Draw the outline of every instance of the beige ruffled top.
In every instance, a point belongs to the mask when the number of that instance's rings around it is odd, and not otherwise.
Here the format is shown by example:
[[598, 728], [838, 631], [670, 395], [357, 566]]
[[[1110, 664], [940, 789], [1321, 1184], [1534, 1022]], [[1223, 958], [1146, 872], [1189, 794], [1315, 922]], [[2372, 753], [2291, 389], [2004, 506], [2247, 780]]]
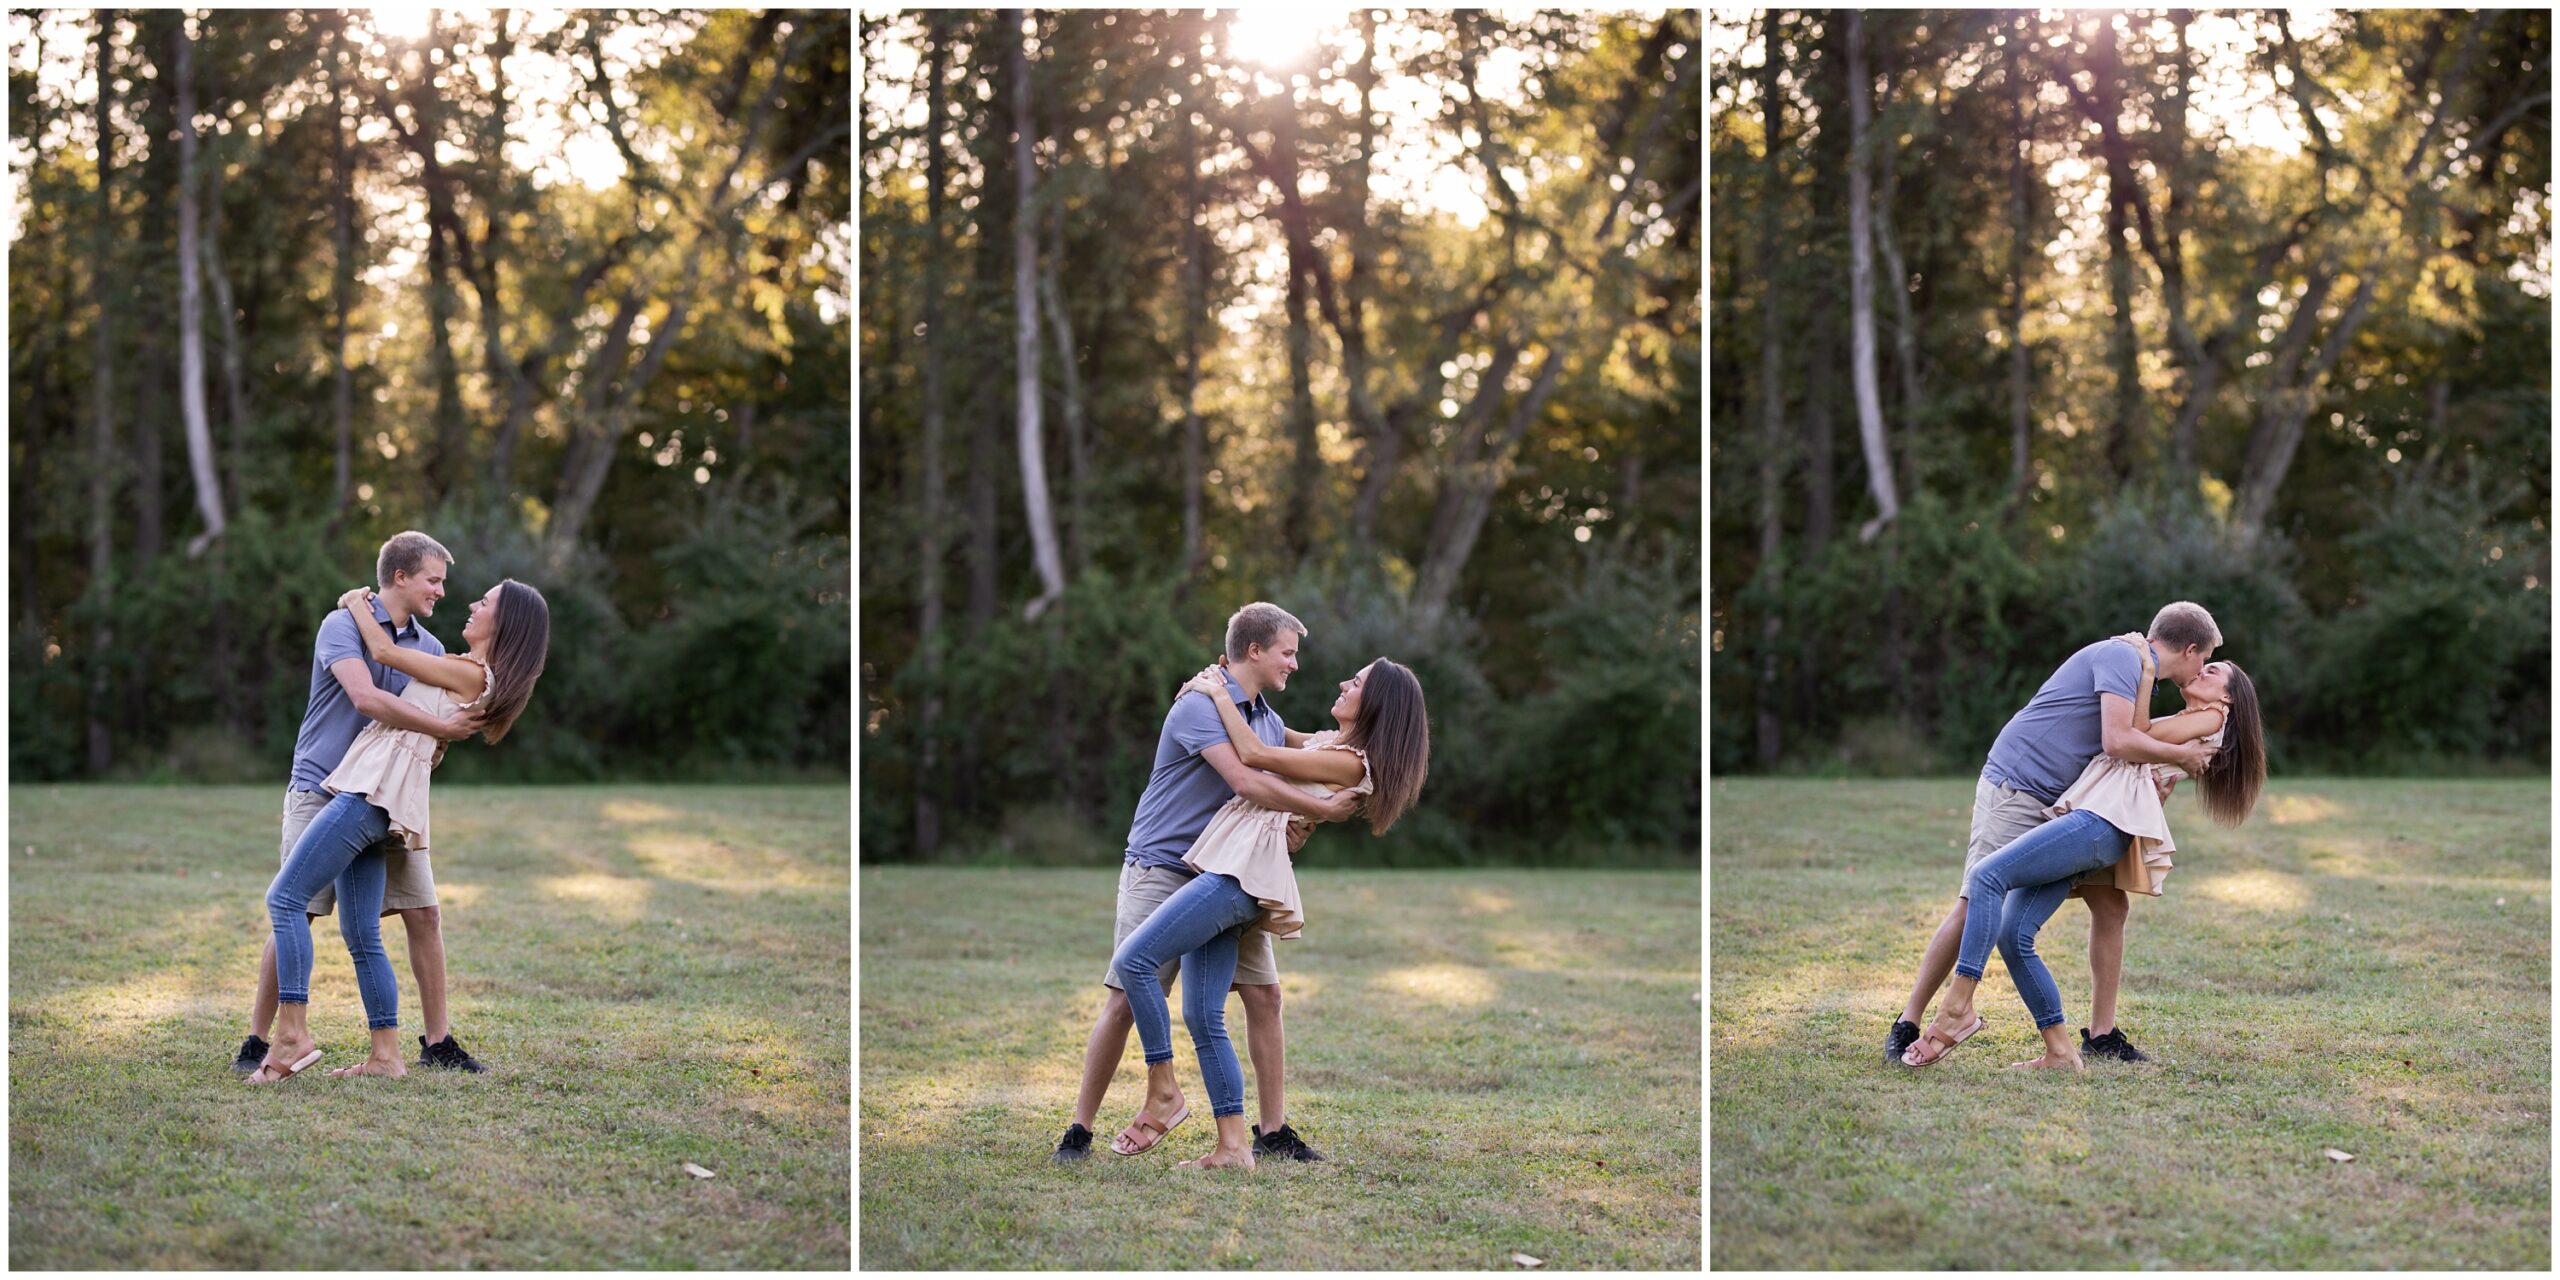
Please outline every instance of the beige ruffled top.
[[[2174, 766], [2131, 762], [2102, 754], [2092, 759], [2078, 779], [2044, 812], [2047, 818], [2058, 818], [2076, 809], [2094, 812], [2130, 837], [2126, 851], [2112, 867], [2115, 887], [2131, 893], [2160, 896], [2165, 878], [2174, 865], [2169, 855], [2175, 850], [2157, 785], [2159, 780], [2186, 776]], [[2228, 707], [2214, 705], [2224, 721], [2201, 742], [2219, 749], [2228, 726]], [[2152, 680], [2146, 675], [2140, 690], [2146, 703]]]
[[[393, 728], [380, 722], [367, 722], [338, 766], [321, 785], [327, 792], [361, 794], [389, 815], [389, 827], [411, 851], [429, 847], [429, 780], [434, 766], [441, 761], [446, 743], [420, 731]], [[399, 697], [429, 716], [442, 718], [476, 705], [487, 696], [490, 674], [484, 662], [482, 697], [457, 704], [448, 691], [425, 680], [412, 679]], [[466, 653], [465, 660], [480, 662]]]
[[[1259, 927], [1285, 939], [1299, 938], [1305, 921], [1287, 842], [1287, 827], [1293, 815], [1236, 796], [1216, 812], [1183, 861], [1201, 873], [1221, 873], [1231, 876], [1264, 907]], [[1365, 796], [1376, 790], [1365, 753], [1338, 742], [1338, 730], [1325, 730], [1306, 739], [1305, 749], [1350, 750], [1362, 760], [1362, 778], [1350, 791]], [[1292, 782], [1297, 787], [1319, 798], [1333, 796], [1337, 789], [1321, 783]]]

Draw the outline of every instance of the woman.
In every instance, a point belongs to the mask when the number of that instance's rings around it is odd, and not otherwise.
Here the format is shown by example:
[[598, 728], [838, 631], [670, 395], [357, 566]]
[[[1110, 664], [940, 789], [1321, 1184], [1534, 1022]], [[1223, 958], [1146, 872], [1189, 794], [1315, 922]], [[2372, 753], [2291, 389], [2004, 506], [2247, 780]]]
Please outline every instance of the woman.
[[[2156, 896], [2172, 850], [2158, 780], [2179, 775], [2176, 769], [2100, 755], [2047, 811], [2052, 819], [1981, 862], [1968, 881], [1968, 901], [1987, 908], [1968, 912], [1953, 979], [1931, 1027], [1902, 1055], [1906, 1066], [1928, 1066], [1983, 1028], [1972, 1001], [1995, 941], [2045, 1044], [2045, 1053], [2015, 1067], [2078, 1070], [2082, 1055], [2069, 1037], [2058, 988], [2035, 950], [2034, 938], [2084, 872], [2115, 864], [2117, 887]], [[2266, 774], [2258, 701], [2252, 681], [2235, 663], [2210, 662], [2182, 690], [2186, 707], [2168, 719], [2139, 727], [2165, 743], [2200, 741], [2215, 749], [2197, 779], [2205, 813], [2226, 827], [2238, 827], [2252, 810]], [[2138, 713], [2148, 705], [2153, 677], [2147, 645], [2138, 636], [2125, 638], [2144, 651], [2143, 676], [2135, 701]]]
[[[265, 896], [275, 936], [279, 1004], [276, 1038], [262, 1066], [246, 1081], [270, 1085], [302, 1072], [322, 1056], [307, 1026], [308, 987], [313, 955], [306, 908], [317, 889], [335, 882], [343, 937], [353, 960], [371, 1034], [370, 1057], [331, 1075], [406, 1075], [398, 1044], [397, 987], [378, 933], [387, 869], [375, 842], [394, 832], [410, 850], [428, 847], [428, 782], [445, 744], [417, 731], [392, 729], [376, 721], [363, 727], [336, 770], [321, 785], [335, 797], [309, 825]], [[437, 656], [397, 647], [372, 615], [373, 594], [362, 587], [347, 592], [338, 603], [351, 611], [373, 661], [412, 677], [400, 696], [429, 715], [441, 718], [458, 709], [479, 708], [484, 740], [498, 743], [525, 708], [546, 661], [549, 627], [547, 603], [537, 589], [508, 578], [471, 606], [459, 655]]]
[[[1244, 930], [1258, 926], [1286, 939], [1299, 937], [1304, 921], [1286, 839], [1290, 815], [1236, 797], [1218, 811], [1184, 859], [1199, 875], [1174, 893], [1125, 941], [1113, 960], [1144, 1047], [1152, 1091], [1171, 1091], [1171, 1026], [1158, 968], [1181, 958], [1186, 1014], [1218, 1131], [1216, 1149], [1177, 1168], [1254, 1167], [1252, 1137], [1244, 1116], [1240, 1066], [1224, 1029], [1224, 1008]], [[1373, 833], [1383, 833], [1412, 806], [1428, 772], [1428, 723], [1422, 692], [1412, 671], [1382, 656], [1342, 683], [1331, 711], [1341, 728], [1305, 737], [1297, 747], [1270, 747], [1255, 736], [1231, 700], [1219, 668], [1208, 668], [1183, 689], [1211, 699], [1242, 762], [1294, 782], [1322, 797], [1344, 787], [1363, 795]]]

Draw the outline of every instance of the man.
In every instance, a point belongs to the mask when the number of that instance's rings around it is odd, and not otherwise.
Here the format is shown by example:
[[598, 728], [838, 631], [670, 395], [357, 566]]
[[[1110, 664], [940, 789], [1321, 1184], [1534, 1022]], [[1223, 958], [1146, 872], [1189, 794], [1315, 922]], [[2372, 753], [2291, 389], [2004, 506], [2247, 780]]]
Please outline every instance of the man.
[[[283, 809], [279, 859], [288, 857], [304, 831], [332, 798], [320, 785], [337, 767], [366, 721], [423, 732], [447, 742], [465, 738], [481, 727], [475, 710], [438, 720], [399, 697], [411, 678], [371, 660], [352, 616], [333, 607], [316, 632], [306, 715], [298, 737]], [[395, 833], [380, 842], [388, 871], [383, 913], [402, 917], [425, 1024], [419, 1066], [479, 1073], [488, 1070], [453, 1038], [447, 1021], [445, 966], [439, 912], [428, 849], [407, 850]], [[378, 552], [375, 615], [398, 646], [440, 656], [446, 652], [438, 639], [419, 624], [443, 597], [451, 556], [443, 546], [424, 533], [406, 530], [384, 543]], [[270, 934], [262, 951], [250, 1030], [232, 1065], [236, 1073], [253, 1073], [265, 1057], [279, 997], [274, 942]], [[335, 890], [324, 886], [307, 906], [313, 920], [334, 912]]]
[[[1114, 950], [1176, 890], [1196, 876], [1181, 860], [1219, 808], [1236, 796], [1316, 822], [1348, 819], [1359, 800], [1344, 793], [1321, 801], [1292, 785], [1241, 763], [1214, 707], [1204, 699], [1177, 697], [1163, 723], [1149, 783], [1138, 804], [1126, 844], [1115, 912]], [[1255, 1155], [1322, 1161], [1288, 1124], [1282, 1095], [1284, 1046], [1280, 990], [1270, 934], [1255, 928], [1242, 937], [1233, 989], [1243, 1000], [1261, 1123], [1255, 1126]], [[1274, 746], [1299, 745], [1262, 695], [1283, 689], [1297, 666], [1303, 624], [1275, 605], [1256, 601], [1233, 614], [1225, 631], [1226, 677], [1230, 694], [1259, 740]], [[1133, 1022], [1126, 994], [1106, 968], [1104, 1005], [1088, 1039], [1075, 1113], [1052, 1158], [1063, 1164], [1088, 1156], [1092, 1122], [1122, 1058]], [[1114, 1142], [1114, 1150], [1131, 1155], [1150, 1149], [1188, 1113], [1178, 1084], [1159, 1095], [1151, 1092], [1136, 1118]], [[1310, 828], [1291, 822], [1290, 848], [1294, 854]], [[1168, 989], [1180, 973], [1178, 960], [1159, 971]]]
[[[2142, 658], [2130, 647], [2110, 638], [2085, 646], [2065, 661], [1997, 736], [1978, 780], [1964, 872], [2047, 820], [2044, 812], [2100, 753], [2135, 762], [2171, 765], [2193, 775], [2211, 752], [2203, 743], [2165, 744], [2134, 728]], [[2146, 1061], [2114, 1023], [2129, 902], [2106, 867], [2082, 875], [2073, 893], [2090, 908], [2091, 1024], [2081, 1029], [2084, 1056]], [[2147, 634], [2157, 677], [2182, 687], [2199, 673], [2223, 638], [2207, 610], [2182, 600], [2165, 606], [2155, 615]], [[1969, 905], [1960, 886], [1958, 899], [1932, 937], [1907, 1004], [1887, 1035], [1885, 1063], [1902, 1066], [1902, 1053], [1918, 1039], [1929, 1001], [1947, 981], [1956, 960]]]

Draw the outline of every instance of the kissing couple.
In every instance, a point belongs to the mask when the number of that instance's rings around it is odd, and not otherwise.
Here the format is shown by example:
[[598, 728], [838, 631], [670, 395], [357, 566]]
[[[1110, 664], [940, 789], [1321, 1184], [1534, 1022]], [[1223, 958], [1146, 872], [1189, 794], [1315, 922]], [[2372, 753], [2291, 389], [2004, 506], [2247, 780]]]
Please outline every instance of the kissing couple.
[[[2160, 897], [2175, 849], [2164, 806], [2180, 778], [2195, 778], [2207, 817], [2234, 828], [2253, 810], [2267, 771], [2255, 684], [2236, 663], [2211, 660], [2223, 637], [2203, 606], [2180, 600], [2158, 610], [2147, 633], [2130, 633], [2085, 645], [2064, 662], [1999, 732], [1977, 782], [1963, 888], [1929, 943], [1906, 1008], [1887, 1034], [1885, 1062], [1914, 1068], [1934, 1064], [1985, 1027], [1973, 999], [1995, 946], [2043, 1041], [2044, 1053], [2013, 1067], [2080, 1070], [2086, 1056], [2145, 1061], [2115, 1023], [2129, 895]], [[2075, 1045], [2067, 1034], [2061, 996], [2034, 943], [2042, 927], [2069, 897], [2080, 897], [2090, 910], [2091, 1022]], [[2177, 685], [2184, 705], [2177, 714], [2154, 722], [2148, 715], [2156, 679]], [[1924, 1032], [1918, 1023], [1942, 983], [1947, 989], [1936, 1018]]]
[[[1331, 713], [1338, 727], [1309, 734], [1288, 727], [1266, 701], [1297, 672], [1304, 625], [1277, 605], [1256, 601], [1228, 619], [1223, 657], [1184, 685], [1163, 720], [1151, 773], [1124, 845], [1104, 1003], [1088, 1039], [1074, 1117], [1052, 1156], [1061, 1164], [1087, 1159], [1096, 1114], [1136, 1026], [1147, 1066], [1147, 1096], [1136, 1117], [1109, 1145], [1123, 1157], [1148, 1153], [1190, 1115], [1176, 1075], [1166, 988], [1183, 976], [1184, 1015], [1217, 1131], [1214, 1149], [1177, 1168], [1255, 1168], [1258, 1156], [1322, 1161], [1286, 1121], [1280, 987], [1272, 941], [1299, 939], [1307, 923], [1292, 860], [1314, 824], [1344, 821], [1365, 810], [1372, 834], [1382, 834], [1415, 804], [1428, 771], [1429, 726], [1420, 683], [1407, 667], [1381, 656], [1339, 682]], [[1241, 1067], [1224, 1028], [1228, 992], [1243, 999], [1261, 1123], [1246, 1125]]]

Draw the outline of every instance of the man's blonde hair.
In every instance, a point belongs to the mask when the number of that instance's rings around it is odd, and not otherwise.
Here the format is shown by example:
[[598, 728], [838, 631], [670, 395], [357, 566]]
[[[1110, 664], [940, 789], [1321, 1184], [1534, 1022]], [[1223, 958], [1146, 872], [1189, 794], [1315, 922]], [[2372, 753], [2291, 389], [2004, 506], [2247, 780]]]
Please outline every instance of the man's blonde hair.
[[2192, 645], [2210, 649], [2220, 646], [2223, 638], [2212, 616], [2200, 605], [2190, 601], [2177, 601], [2162, 607], [2150, 623], [2149, 637], [2174, 649], [2182, 649]]
[[396, 574], [418, 572], [424, 561], [431, 558], [442, 561], [449, 570], [452, 564], [452, 555], [442, 544], [423, 532], [409, 530], [396, 534], [381, 546], [377, 561], [377, 581], [379, 586], [390, 587]]
[[1245, 661], [1249, 647], [1259, 645], [1267, 648], [1275, 646], [1283, 630], [1304, 637], [1307, 629], [1299, 620], [1278, 606], [1267, 602], [1254, 602], [1243, 607], [1231, 616], [1226, 630], [1225, 651], [1231, 662]]

